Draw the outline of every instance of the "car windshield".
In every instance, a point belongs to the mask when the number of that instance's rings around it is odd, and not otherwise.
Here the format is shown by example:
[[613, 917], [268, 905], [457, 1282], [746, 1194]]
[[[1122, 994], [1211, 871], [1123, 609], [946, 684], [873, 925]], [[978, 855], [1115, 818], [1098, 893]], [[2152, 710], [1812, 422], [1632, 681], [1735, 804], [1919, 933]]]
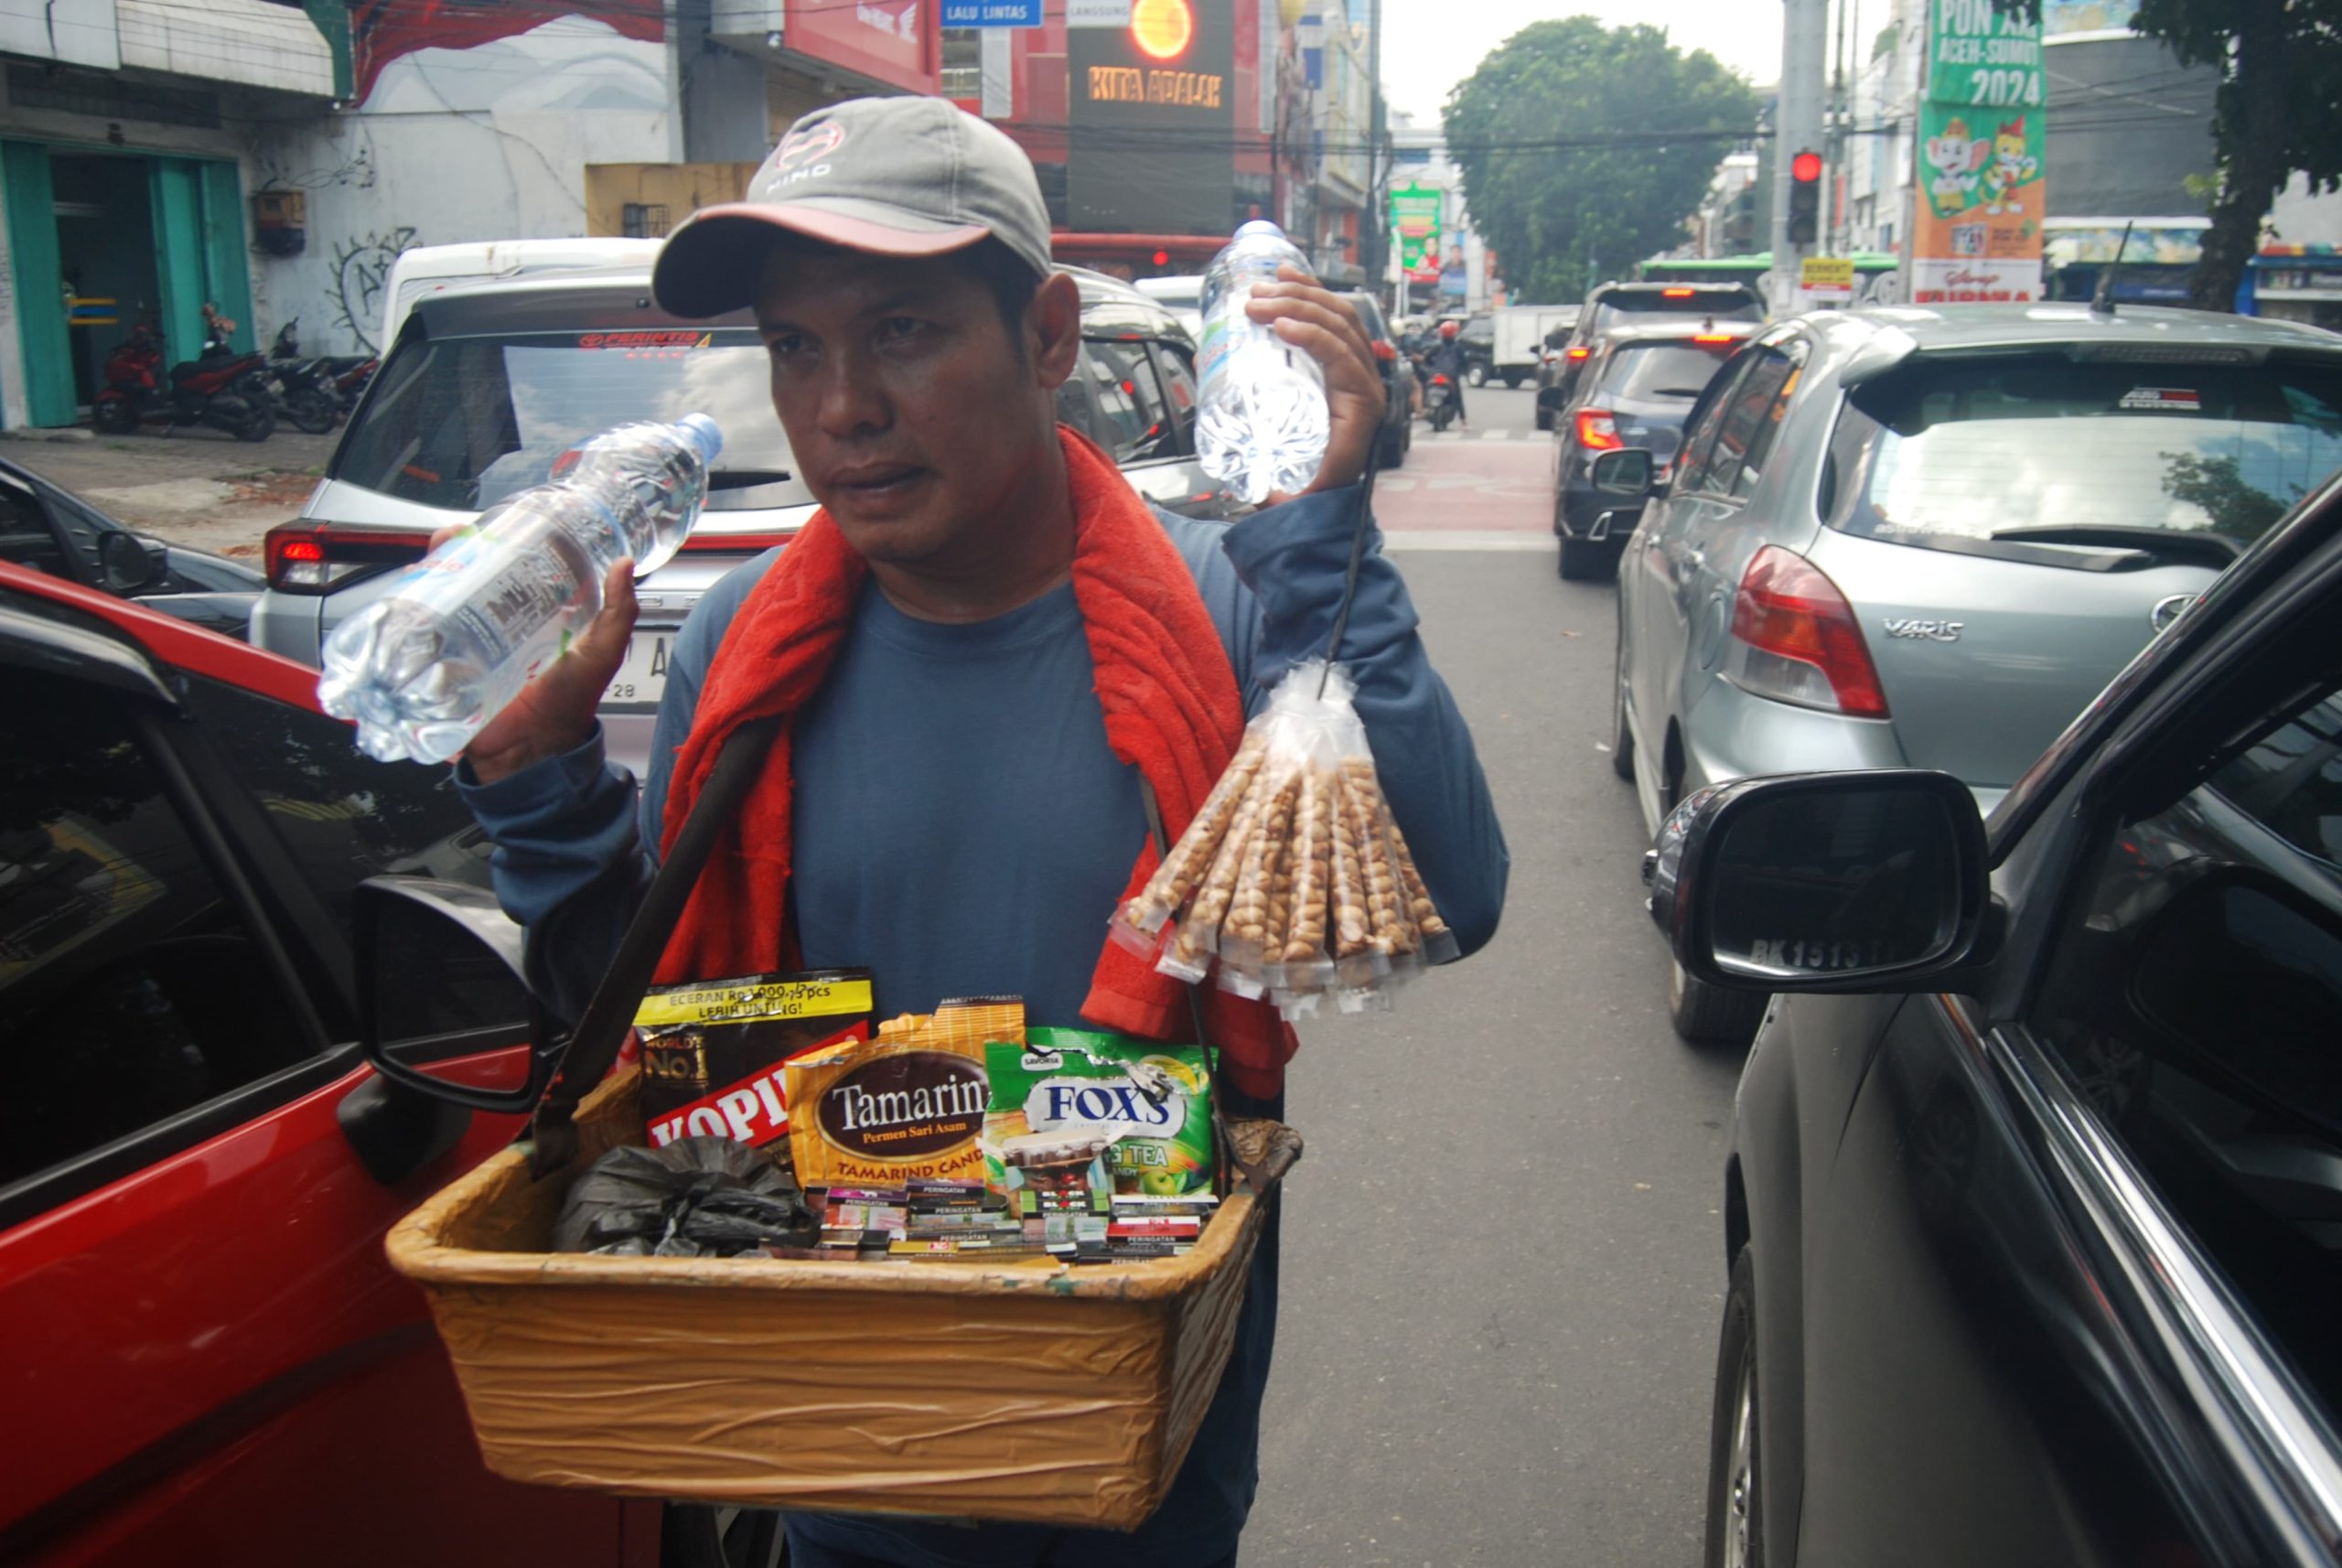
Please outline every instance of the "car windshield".
[[714, 467], [708, 510], [742, 510], [808, 503], [813, 498], [796, 478], [786, 438], [769, 402], [768, 357], [750, 328], [655, 329], [409, 339], [392, 357], [330, 470], [334, 478], [421, 504], [460, 510], [478, 510], [548, 478], [557, 456], [594, 435], [630, 420], [672, 420], [693, 411], [709, 413], [723, 430], [725, 444]]
[[1762, 305], [1740, 289], [1680, 287], [1674, 290], [1644, 289], [1606, 296], [1595, 305], [1592, 328], [1599, 333], [1621, 326], [1661, 322], [1694, 314], [1723, 321], [1757, 322], [1765, 319]]
[[1600, 392], [1614, 397], [1639, 399], [1670, 398], [1696, 399], [1735, 343], [1718, 344], [1712, 348], [1682, 342], [1650, 342], [1621, 345], [1613, 351], [1600, 382]]
[[2342, 462], [2342, 368], [2332, 364], [2206, 365], [2086, 362], [2040, 356], [1916, 364], [1853, 392], [1833, 461], [1854, 465], [1856, 478], [1834, 523], [1845, 532], [1891, 540], [1942, 535], [2009, 540], [2047, 530], [2209, 531], [2240, 545], [2253, 541]]

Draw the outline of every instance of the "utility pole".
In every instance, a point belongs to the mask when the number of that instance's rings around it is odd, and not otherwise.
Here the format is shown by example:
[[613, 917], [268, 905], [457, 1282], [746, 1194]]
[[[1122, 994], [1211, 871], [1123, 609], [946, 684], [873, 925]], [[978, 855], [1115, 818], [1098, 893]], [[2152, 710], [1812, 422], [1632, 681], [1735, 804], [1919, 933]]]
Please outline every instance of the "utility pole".
[[1792, 314], [1797, 306], [1802, 258], [1815, 247], [1792, 245], [1789, 236], [1789, 201], [1792, 161], [1801, 152], [1819, 154], [1823, 150], [1824, 110], [1827, 84], [1829, 0], [1784, 0], [1784, 35], [1782, 66], [1773, 152], [1775, 167], [1771, 220], [1770, 302], [1775, 315]]
[[[1370, 8], [1370, 87], [1369, 142], [1369, 221], [1361, 226], [1363, 247], [1369, 253], [1359, 261], [1378, 294], [1388, 271], [1385, 255], [1390, 213], [1390, 161], [1384, 157], [1387, 133], [1385, 99], [1380, 72], [1383, 0], [1372, 0]], [[1400, 283], [1400, 296], [1392, 302], [1392, 317], [1403, 313], [1405, 284]]]

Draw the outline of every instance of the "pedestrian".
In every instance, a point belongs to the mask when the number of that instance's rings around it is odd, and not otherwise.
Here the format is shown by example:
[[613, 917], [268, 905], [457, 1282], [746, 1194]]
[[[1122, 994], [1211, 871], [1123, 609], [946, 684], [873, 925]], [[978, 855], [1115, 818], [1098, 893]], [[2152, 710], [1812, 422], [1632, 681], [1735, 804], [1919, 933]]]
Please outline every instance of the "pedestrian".
[[[1107, 921], [1150, 857], [1140, 780], [1154, 786], [1177, 833], [1280, 674], [1323, 650], [1342, 596], [1361, 473], [1382, 412], [1380, 376], [1349, 308], [1297, 272], [1262, 290], [1252, 314], [1325, 368], [1332, 436], [1316, 483], [1230, 527], [1153, 511], [1096, 446], [1055, 424], [1055, 392], [1080, 366], [1080, 302], [1074, 278], [1050, 270], [1050, 226], [1035, 171], [1004, 133], [940, 100], [904, 96], [842, 102], [799, 120], [758, 172], [745, 200], [697, 211], [667, 240], [652, 284], [666, 311], [694, 319], [752, 306], [770, 357], [773, 405], [820, 510], [789, 545], [741, 566], [707, 593], [678, 635], [643, 784], [606, 761], [594, 708], [622, 658], [636, 607], [624, 564], [609, 575], [607, 607], [576, 644], [477, 736], [457, 778], [494, 843], [498, 894], [529, 931], [531, 974], [556, 1010], [575, 1018], [606, 967], [660, 851], [699, 792], [725, 736], [760, 714], [790, 714], [736, 822], [725, 825], [668, 953], [661, 978], [703, 978], [803, 965], [870, 967], [882, 1014], [925, 1010], [955, 994], [1021, 993], [1032, 1023], [1190, 1038], [1187, 993], [1107, 939]], [[841, 1515], [790, 1515], [786, 1530], [796, 1568], [876, 1564], [1195, 1568], [1230, 1563], [1255, 1490], [1258, 1421], [1275, 1324], [1277, 1250], [1273, 1218], [1256, 1255], [1228, 1369], [1165, 1506], [1134, 1533]], [[1387, 557], [1369, 550], [1342, 648], [1389, 799], [1440, 911], [1467, 952], [1489, 939], [1500, 911], [1509, 859], [1465, 722], [1424, 655], [1405, 587]], [[1265, 1004], [1212, 992], [1206, 1003], [1232, 1115], [1281, 1115], [1293, 1035]]]
[[1446, 375], [1449, 384], [1448, 394], [1455, 406], [1456, 425], [1460, 428], [1468, 428], [1464, 400], [1466, 353], [1460, 341], [1458, 323], [1451, 320], [1441, 323], [1440, 340], [1429, 357], [1433, 371]]

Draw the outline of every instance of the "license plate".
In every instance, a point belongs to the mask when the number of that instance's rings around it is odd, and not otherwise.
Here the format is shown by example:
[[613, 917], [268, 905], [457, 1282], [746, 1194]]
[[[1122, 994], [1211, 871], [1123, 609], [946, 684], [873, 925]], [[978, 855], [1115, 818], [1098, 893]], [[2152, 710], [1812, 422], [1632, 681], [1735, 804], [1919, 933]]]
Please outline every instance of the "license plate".
[[650, 711], [656, 710], [662, 693], [675, 628], [640, 628], [630, 638], [621, 667], [607, 690], [601, 705], [605, 708]]

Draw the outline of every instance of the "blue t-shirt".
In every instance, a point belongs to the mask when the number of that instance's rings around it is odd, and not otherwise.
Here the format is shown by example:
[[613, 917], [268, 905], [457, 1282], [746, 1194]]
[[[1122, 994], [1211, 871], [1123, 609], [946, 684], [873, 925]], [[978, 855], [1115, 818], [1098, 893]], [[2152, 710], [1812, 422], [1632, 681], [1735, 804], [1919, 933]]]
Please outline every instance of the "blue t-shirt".
[[929, 1011], [945, 997], [1022, 990], [1030, 1023], [1077, 1027], [1111, 917], [1147, 833], [1136, 772], [1113, 757], [1094, 689], [1091, 657], [1070, 582], [1011, 613], [973, 625], [923, 622], [894, 607], [874, 584], [866, 585], [837, 661], [794, 730], [793, 884], [797, 929], [808, 965], [871, 967], [881, 1015]]

